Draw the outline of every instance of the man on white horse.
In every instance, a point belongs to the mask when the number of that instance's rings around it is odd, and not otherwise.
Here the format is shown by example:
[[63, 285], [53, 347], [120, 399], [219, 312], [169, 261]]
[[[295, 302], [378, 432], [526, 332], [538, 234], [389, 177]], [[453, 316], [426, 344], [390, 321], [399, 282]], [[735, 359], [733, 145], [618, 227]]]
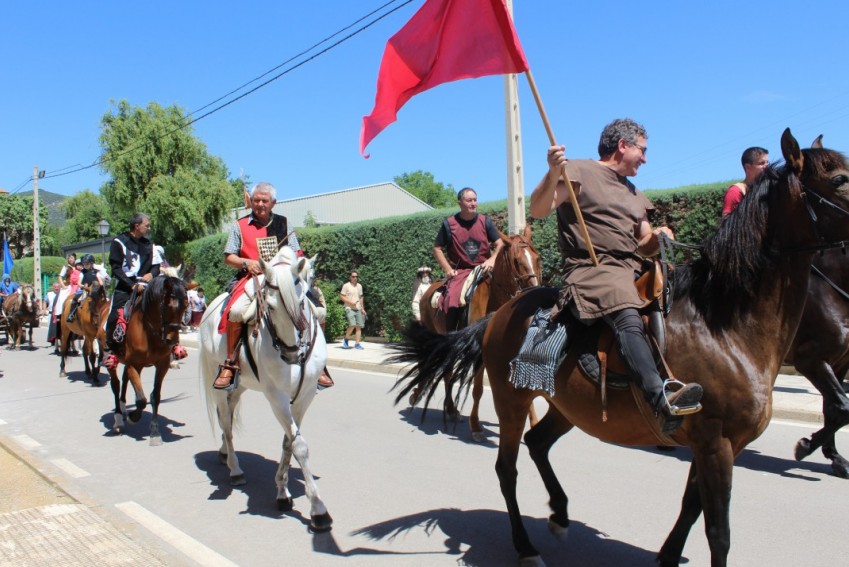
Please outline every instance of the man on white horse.
[[288, 245], [300, 255], [302, 255], [296, 236], [288, 233], [288, 225], [286, 217], [273, 213], [272, 209], [276, 203], [276, 188], [268, 182], [259, 182], [250, 190], [251, 214], [234, 223], [224, 249], [225, 263], [229, 266], [239, 270], [229, 284], [227, 289], [231, 294], [219, 325], [218, 332], [227, 335], [227, 357], [220, 368], [213, 386], [217, 389], [226, 389], [233, 385], [235, 378], [240, 370], [238, 350], [240, 343], [244, 314], [251, 300], [245, 293], [245, 286], [251, 279], [251, 274], [262, 275], [259, 259], [269, 260], [276, 254], [280, 242], [288, 240]]

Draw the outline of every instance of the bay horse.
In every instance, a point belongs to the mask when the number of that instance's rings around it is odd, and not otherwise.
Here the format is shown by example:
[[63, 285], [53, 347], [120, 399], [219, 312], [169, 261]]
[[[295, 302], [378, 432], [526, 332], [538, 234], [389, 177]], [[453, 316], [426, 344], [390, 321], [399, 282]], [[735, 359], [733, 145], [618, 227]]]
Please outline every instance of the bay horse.
[[[180, 320], [187, 303], [185, 283], [177, 277], [159, 275], [146, 284], [128, 319], [122, 353], [116, 353], [124, 368], [122, 378], [119, 382], [116, 368], [108, 368], [115, 404], [112, 433], [121, 434], [124, 429], [124, 418], [130, 423], [138, 423], [148, 402], [141, 381], [141, 372], [146, 367], [155, 366], [154, 386], [151, 395], [150, 445], [160, 445], [162, 441], [158, 427], [158, 410], [161, 399], [161, 391], [164, 379], [170, 367], [172, 349], [179, 341]], [[135, 393], [135, 410], [127, 412], [126, 399], [127, 388], [131, 382]], [[133, 298], [123, 308], [128, 309]]]
[[[507, 236], [499, 232], [500, 238], [504, 245], [496, 260], [490, 277], [483, 280], [474, 291], [468, 309], [468, 323], [472, 323], [499, 308], [516, 295], [523, 289], [541, 284], [542, 264], [541, 256], [532, 243], [532, 226], [527, 225], [522, 234]], [[428, 288], [420, 301], [421, 323], [430, 330], [442, 334], [446, 333], [444, 313], [432, 307], [432, 297], [444, 282], [436, 281]], [[472, 392], [473, 404], [469, 419], [472, 438], [481, 443], [485, 438], [479, 418], [479, 406], [483, 391], [483, 370], [474, 379], [474, 386]], [[454, 420], [458, 419], [459, 413], [451, 392], [450, 378], [446, 375], [444, 411], [446, 416]], [[414, 391], [410, 397], [410, 404], [414, 406], [418, 399], [418, 392]], [[532, 413], [531, 422], [536, 423], [536, 415]], [[467, 326], [461, 321], [461, 328]]]
[[33, 325], [37, 325], [39, 312], [39, 308], [33, 287], [30, 283], [20, 286], [19, 291], [6, 297], [2, 307], [8, 323], [9, 348], [14, 350], [19, 348], [26, 332], [28, 329], [28, 342], [31, 349], [33, 347], [32, 332]]
[[259, 391], [265, 396], [284, 432], [283, 451], [275, 477], [278, 508], [283, 511], [292, 510], [293, 501], [288, 485], [290, 461], [293, 455], [301, 468], [306, 494], [310, 502], [310, 529], [316, 532], [329, 531], [332, 527], [332, 519], [321, 497], [309, 463], [309, 447], [300, 429], [303, 418], [316, 393], [318, 380], [327, 358], [326, 342], [311, 304], [306, 298], [309, 265], [305, 258], [298, 259], [291, 248], [283, 246], [269, 263], [259, 260], [264, 274], [257, 294], [254, 282], [247, 283], [247, 292], [259, 298], [252, 308], [255, 316], [240, 351], [240, 374], [231, 390], [214, 389], [213, 385], [220, 364], [228, 356], [225, 336], [217, 332], [223, 305], [229, 295], [225, 293], [215, 298], [204, 313], [200, 326], [200, 376], [205, 392], [210, 420], [214, 430], [216, 418], [222, 433], [222, 443], [218, 452], [220, 461], [229, 467], [230, 485], [244, 485], [246, 481], [234, 448], [233, 429], [238, 419], [237, 409], [241, 396], [248, 390]]
[[84, 338], [83, 351], [83, 357], [86, 375], [92, 380], [92, 385], [99, 385], [98, 377], [103, 354], [104, 342], [99, 342], [99, 353], [95, 352], [94, 345], [101, 330], [102, 324], [108, 314], [103, 312], [108, 300], [105, 287], [96, 281], [89, 286], [82, 286], [86, 289], [87, 297], [79, 304], [75, 318], [71, 323], [66, 320], [71, 309], [72, 297], [67, 297], [60, 316], [63, 324], [61, 326], [60, 377], [68, 376], [65, 370], [67, 353], [70, 347], [72, 334]]
[[[844, 155], [828, 149], [802, 149], [787, 128], [780, 139], [785, 166], [770, 166], [748, 196], [707, 241], [700, 259], [676, 269], [674, 299], [667, 322], [667, 364], [684, 379], [703, 386], [702, 411], [685, 417], [669, 441], [692, 448], [693, 457], [678, 519], [656, 558], [660, 566], [678, 565], [690, 529], [703, 512], [712, 567], [725, 567], [730, 546], [729, 510], [734, 458], [766, 429], [772, 415], [772, 389], [781, 364], [793, 341], [805, 304], [814, 250], [849, 237], [849, 165]], [[464, 330], [441, 337], [411, 325], [412, 338], [400, 343], [395, 360], [415, 363], [399, 381], [399, 400], [416, 385], [433, 391], [445, 369], [454, 369], [454, 379], [468, 389], [468, 373], [482, 363], [487, 370], [500, 428], [500, 439], [496, 470], [511, 522], [513, 542], [523, 565], [545, 565], [523, 526], [516, 495], [517, 459], [525, 418], [534, 397], [543, 396], [551, 407], [541, 421], [523, 436], [550, 496], [549, 528], [563, 535], [569, 526], [566, 497], [547, 456], [552, 445], [575, 426], [606, 442], [627, 445], [658, 445], [657, 424], [646, 403], [627, 391], [608, 391], [609, 420], [603, 421], [598, 387], [579, 372], [572, 352], [556, 372], [554, 393], [515, 389], [509, 380], [509, 363], [516, 356], [532, 317], [538, 308], [553, 305], [558, 290], [537, 287], [518, 296], [487, 318]]]

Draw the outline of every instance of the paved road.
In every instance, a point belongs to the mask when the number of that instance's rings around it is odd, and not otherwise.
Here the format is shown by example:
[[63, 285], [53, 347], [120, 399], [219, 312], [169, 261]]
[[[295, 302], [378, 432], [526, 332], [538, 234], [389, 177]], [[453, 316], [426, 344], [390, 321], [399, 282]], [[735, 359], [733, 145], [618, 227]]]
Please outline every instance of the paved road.
[[[100, 553], [99, 564], [200, 565], [463, 565], [486, 566], [515, 564], [506, 515], [493, 468], [497, 427], [488, 397], [483, 401], [483, 418], [494, 442], [480, 446], [466, 442], [465, 427], [445, 428], [441, 412], [433, 411], [422, 424], [420, 412], [392, 406], [389, 375], [341, 368], [333, 372], [338, 386], [318, 394], [303, 427], [322, 495], [336, 521], [332, 533], [313, 535], [306, 530], [307, 505], [297, 467], [293, 472], [294, 512], [281, 515], [275, 508], [273, 479], [282, 434], [263, 398], [253, 392], [245, 396], [237, 445], [249, 485], [230, 488], [226, 469], [216, 462], [217, 439], [210, 429], [197, 380], [195, 350], [181, 369], [170, 372], [164, 389], [162, 447], [148, 446], [146, 418], [120, 438], [110, 435], [112, 391], [93, 387], [74, 371], [68, 379], [58, 379], [58, 360], [44, 348], [33, 352], [3, 352], [0, 363], [6, 374], [0, 381], [0, 441], [42, 472], [41, 495], [17, 510], [0, 510], [0, 527], [26, 523], [38, 539], [63, 516], [85, 523], [97, 537], [88, 550], [112, 545], [106, 561]], [[551, 565], [649, 565], [675, 518], [688, 466], [686, 449], [672, 455], [599, 443], [578, 432], [558, 443], [551, 456], [571, 499], [573, 527], [566, 543], [555, 542], [545, 530], [546, 496], [531, 461], [522, 453], [519, 485], [520, 503], [532, 536]], [[776, 422], [737, 461], [732, 509], [732, 565], [807, 565], [842, 564], [849, 549], [842, 527], [848, 482], [831, 476], [825, 460], [819, 454], [800, 464], [792, 460], [792, 446], [812, 425]], [[709, 556], [701, 522], [697, 522], [685, 552], [690, 565], [707, 565]], [[0, 467], [28, 466], [0, 454]], [[9, 548], [0, 528], [0, 565]], [[71, 371], [81, 370], [81, 359], [70, 361]], [[839, 434], [837, 443], [848, 446], [849, 435]]]

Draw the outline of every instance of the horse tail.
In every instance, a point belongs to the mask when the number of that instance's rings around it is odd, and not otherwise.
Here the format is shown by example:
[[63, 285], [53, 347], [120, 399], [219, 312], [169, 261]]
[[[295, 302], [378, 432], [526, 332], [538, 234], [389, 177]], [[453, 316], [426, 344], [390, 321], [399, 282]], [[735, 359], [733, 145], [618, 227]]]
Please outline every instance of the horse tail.
[[451, 386], [458, 382], [460, 386], [457, 391], [455, 405], [459, 405], [462, 392], [468, 393], [473, 377], [482, 367], [482, 341], [490, 316], [487, 316], [461, 330], [443, 335], [429, 330], [414, 320], [402, 334], [403, 338], [401, 342], [390, 345], [390, 349], [397, 353], [386, 359], [385, 363], [399, 363], [412, 365], [397, 381], [392, 390], [401, 388], [395, 400], [395, 405], [415, 388], [419, 389], [424, 400], [425, 411], [442, 378], [447, 378]]

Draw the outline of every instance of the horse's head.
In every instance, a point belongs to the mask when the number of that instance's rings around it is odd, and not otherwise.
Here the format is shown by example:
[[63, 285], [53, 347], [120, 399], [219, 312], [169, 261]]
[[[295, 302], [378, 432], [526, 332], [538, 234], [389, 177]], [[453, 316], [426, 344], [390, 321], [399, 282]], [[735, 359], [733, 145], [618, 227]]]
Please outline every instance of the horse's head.
[[307, 288], [305, 280], [308, 262], [306, 258], [298, 258], [291, 248], [283, 246], [269, 263], [259, 260], [264, 276], [263, 296], [265, 303], [265, 313], [274, 341], [285, 362], [292, 364], [297, 362], [298, 350], [292, 346], [297, 344], [297, 333], [306, 330], [307, 324], [304, 301]]
[[822, 147], [822, 136], [818, 137], [810, 149], [801, 149], [788, 128], [784, 132], [781, 139], [781, 147], [788, 171], [788, 185], [803, 200], [808, 219], [796, 224], [801, 228], [810, 227], [810, 237], [821, 244], [849, 239], [849, 164], [843, 154]]
[[25, 285], [21, 287], [21, 300], [20, 311], [30, 313], [34, 311], [34, 290], [33, 286], [29, 284], [25, 284]]
[[182, 280], [176, 277], [160, 275], [150, 281], [142, 297], [141, 308], [145, 321], [155, 321], [157, 316], [153, 314], [157, 311], [161, 329], [160, 339], [168, 345], [176, 344], [179, 339], [179, 331], [181, 327], [182, 318], [187, 306], [187, 297], [185, 284]]
[[528, 224], [522, 234], [507, 236], [500, 232], [500, 239], [505, 244], [499, 256], [502, 262], [497, 262], [497, 267], [500, 263], [506, 273], [497, 277], [511, 278], [518, 290], [530, 287], [541, 285], [542, 265], [541, 256], [532, 243], [531, 236], [531, 228]]

